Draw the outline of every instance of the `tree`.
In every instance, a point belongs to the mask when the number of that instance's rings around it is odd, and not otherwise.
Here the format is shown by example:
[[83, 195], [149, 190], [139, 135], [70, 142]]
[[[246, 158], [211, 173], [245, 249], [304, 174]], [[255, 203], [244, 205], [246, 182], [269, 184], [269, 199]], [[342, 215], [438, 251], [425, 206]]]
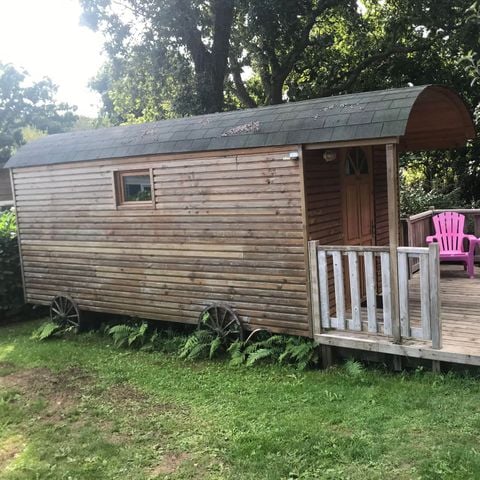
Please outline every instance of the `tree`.
[[18, 70], [10, 64], [0, 63], [0, 164], [5, 163], [15, 150], [25, 142], [24, 129], [30, 127], [29, 136], [33, 130], [50, 134], [62, 132], [71, 128], [77, 119], [74, 108], [64, 103], [57, 103], [54, 98], [57, 88], [50, 80], [46, 78], [38, 82], [28, 82], [28, 76], [26, 72]]
[[[145, 80], [140, 85], [150, 91], [154, 91], [147, 78], [163, 84], [160, 88], [163, 93], [176, 91], [176, 86], [168, 85], [169, 79], [194, 88], [189, 90], [191, 113], [208, 113], [222, 110], [224, 101], [224, 82], [226, 77], [231, 30], [234, 12], [234, 0], [208, 0], [193, 2], [186, 0], [123, 0], [123, 2], [108, 0], [81, 0], [84, 9], [83, 22], [95, 30], [101, 29], [108, 39], [106, 48], [111, 58], [111, 64], [93, 86], [99, 86], [99, 82], [105, 82], [107, 73], [121, 73], [112, 80], [116, 82], [122, 74], [127, 73], [128, 82], [115, 85], [122, 87], [135, 87], [136, 73]], [[131, 65], [139, 66], [141, 70], [129, 71]], [[180, 93], [187, 94], [185, 89], [179, 89]], [[115, 99], [111, 98], [107, 100], [115, 103]]]
[[112, 122], [117, 123], [151, 120], [189, 114], [206, 113], [244, 106], [249, 107], [360, 90], [404, 85], [412, 81], [428, 82], [448, 70], [444, 55], [438, 56], [438, 49], [448, 50], [444, 37], [457, 28], [463, 1], [431, 0], [365, 0], [361, 11], [356, 0], [241, 0], [188, 2], [184, 0], [83, 0], [85, 23], [105, 34], [109, 62], [91, 85], [102, 95], [106, 112]]

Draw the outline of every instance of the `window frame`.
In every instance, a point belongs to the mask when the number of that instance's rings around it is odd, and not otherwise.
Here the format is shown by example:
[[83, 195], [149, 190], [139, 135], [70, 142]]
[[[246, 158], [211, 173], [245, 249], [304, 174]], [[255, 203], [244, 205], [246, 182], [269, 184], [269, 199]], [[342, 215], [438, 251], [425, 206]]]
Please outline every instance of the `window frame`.
[[[153, 170], [152, 168], [140, 168], [136, 169], [117, 170], [113, 172], [113, 182], [115, 202], [115, 206], [117, 209], [122, 208], [156, 208], [154, 185]], [[129, 201], [125, 199], [124, 183], [123, 179], [129, 176], [148, 176], [150, 180], [151, 200]]]

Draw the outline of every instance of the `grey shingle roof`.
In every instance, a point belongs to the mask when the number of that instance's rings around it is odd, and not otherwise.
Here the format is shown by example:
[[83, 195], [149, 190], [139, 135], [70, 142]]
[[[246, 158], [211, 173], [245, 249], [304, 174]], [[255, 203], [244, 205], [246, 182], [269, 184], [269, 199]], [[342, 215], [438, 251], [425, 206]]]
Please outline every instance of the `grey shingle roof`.
[[428, 86], [415, 87], [377, 91], [329, 97], [265, 107], [148, 123], [50, 135], [25, 145], [7, 163], [6, 167], [18, 167], [154, 154], [220, 150], [239, 148], [326, 142], [399, 136], [404, 134], [411, 109], [417, 98]]

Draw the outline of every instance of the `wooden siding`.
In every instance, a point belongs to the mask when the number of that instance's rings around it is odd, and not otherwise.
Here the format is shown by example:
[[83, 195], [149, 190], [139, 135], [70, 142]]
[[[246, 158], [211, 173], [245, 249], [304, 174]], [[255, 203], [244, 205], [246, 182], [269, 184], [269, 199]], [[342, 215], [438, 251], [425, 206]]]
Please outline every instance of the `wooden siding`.
[[[224, 302], [233, 306], [243, 320], [252, 326], [305, 335], [309, 334], [306, 269], [301, 206], [301, 182], [298, 160], [285, 158], [291, 148], [271, 152], [252, 150], [222, 155], [177, 155], [110, 160], [17, 169], [13, 171], [27, 298], [28, 302], [47, 304], [55, 294], [66, 293], [75, 298], [82, 309], [124, 314], [160, 320], [194, 323], [203, 307], [211, 302]], [[152, 169], [156, 206], [138, 208], [116, 206], [112, 181], [114, 169]]]
[[8, 169], [3, 168], [3, 165], [0, 164], [0, 202], [12, 200], [13, 197], [11, 189], [10, 180], [10, 174]]
[[[309, 240], [318, 240], [320, 245], [344, 245], [342, 198], [342, 187], [339, 162], [344, 158], [345, 150], [338, 149], [338, 160], [330, 162], [324, 162], [322, 150], [308, 150], [304, 151], [305, 167], [305, 189]], [[373, 170], [373, 186], [375, 233], [374, 244], [383, 246], [388, 245], [388, 213], [385, 144], [371, 147]], [[328, 265], [330, 304], [333, 314], [335, 302], [333, 283], [333, 264], [329, 258]], [[378, 293], [381, 294], [381, 270], [379, 261], [377, 261], [377, 283]]]
[[386, 158], [386, 150], [384, 145], [382, 145], [373, 147], [374, 188], [375, 231], [376, 245], [381, 246], [387, 246], [389, 242], [388, 217], [387, 179]]
[[305, 167], [305, 187], [309, 240], [319, 240], [322, 245], [334, 245], [341, 244], [343, 240], [342, 221], [342, 210], [341, 187], [338, 161], [326, 162], [322, 159], [323, 151], [321, 150], [304, 151]]

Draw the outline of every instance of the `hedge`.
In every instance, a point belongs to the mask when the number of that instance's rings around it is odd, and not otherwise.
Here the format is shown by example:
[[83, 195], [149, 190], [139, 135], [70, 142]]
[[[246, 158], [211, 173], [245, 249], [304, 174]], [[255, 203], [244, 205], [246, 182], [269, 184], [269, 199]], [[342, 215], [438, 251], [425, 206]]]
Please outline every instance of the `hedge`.
[[20, 260], [16, 231], [16, 219], [14, 209], [0, 213], [0, 320], [16, 313], [23, 305], [24, 301], [23, 297], [22, 282]]

